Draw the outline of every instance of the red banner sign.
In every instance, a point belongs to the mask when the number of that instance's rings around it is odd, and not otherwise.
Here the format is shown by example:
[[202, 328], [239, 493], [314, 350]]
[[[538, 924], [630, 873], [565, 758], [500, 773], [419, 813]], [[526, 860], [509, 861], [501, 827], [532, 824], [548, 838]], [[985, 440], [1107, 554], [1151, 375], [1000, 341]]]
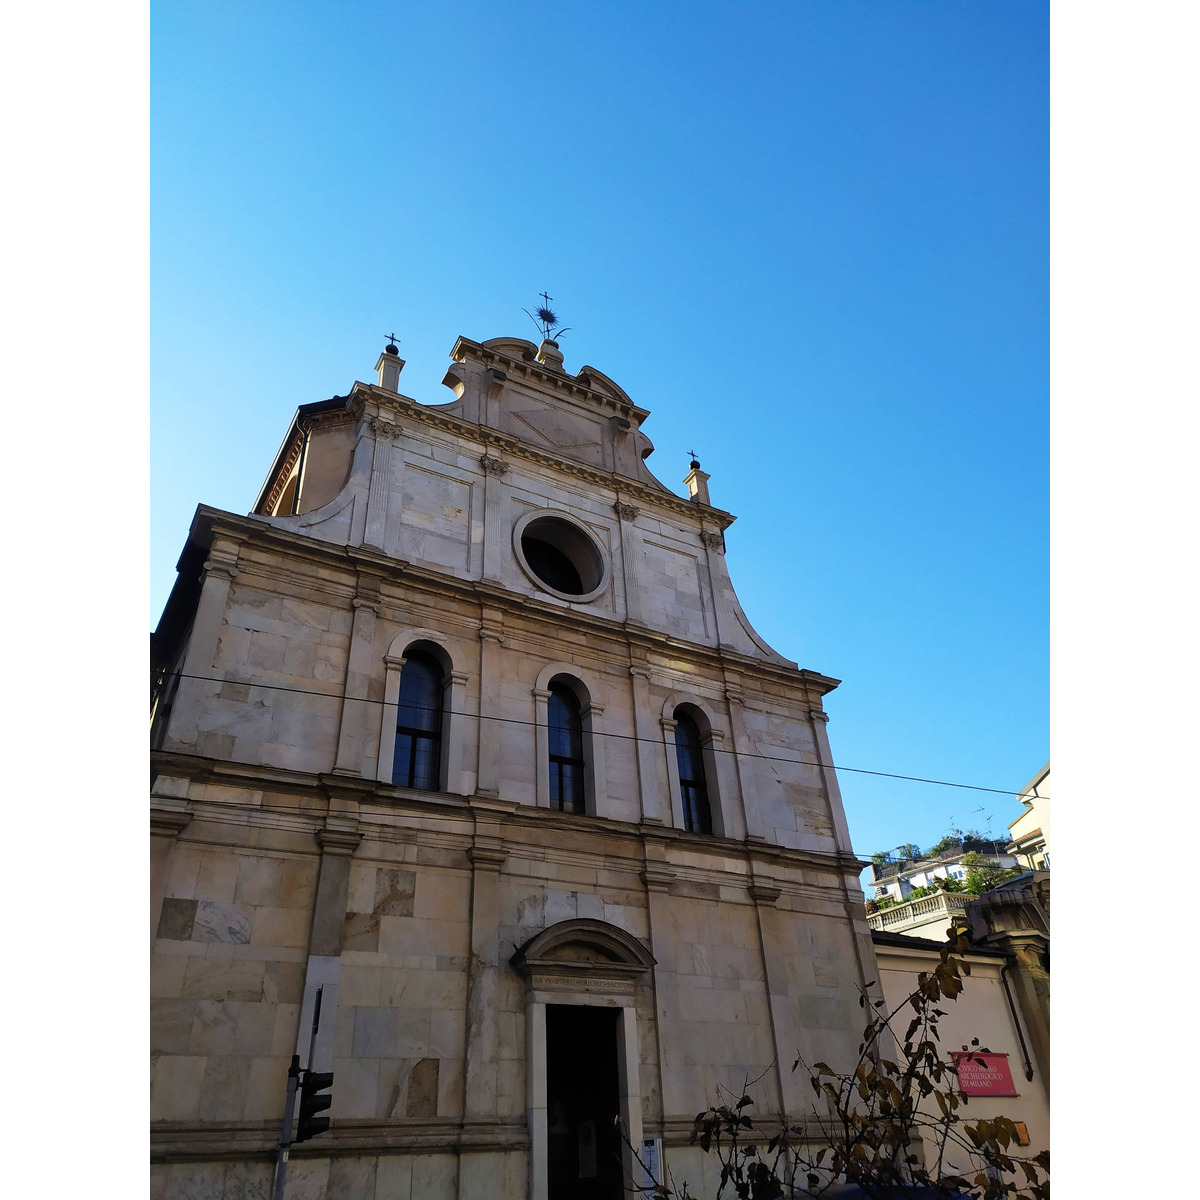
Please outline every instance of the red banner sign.
[[1017, 1096], [1006, 1053], [975, 1053], [953, 1052], [952, 1056], [958, 1072], [960, 1091], [969, 1096]]

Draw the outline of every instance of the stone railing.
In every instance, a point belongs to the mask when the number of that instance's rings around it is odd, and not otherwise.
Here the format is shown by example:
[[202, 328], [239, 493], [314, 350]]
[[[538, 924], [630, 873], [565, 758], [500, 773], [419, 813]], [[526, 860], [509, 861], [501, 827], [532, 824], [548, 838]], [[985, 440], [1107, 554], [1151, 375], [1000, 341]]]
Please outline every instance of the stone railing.
[[974, 898], [967, 894], [943, 892], [886, 908], [866, 916], [870, 929], [898, 933], [944, 920], [947, 926], [954, 915], [965, 913], [968, 903]]

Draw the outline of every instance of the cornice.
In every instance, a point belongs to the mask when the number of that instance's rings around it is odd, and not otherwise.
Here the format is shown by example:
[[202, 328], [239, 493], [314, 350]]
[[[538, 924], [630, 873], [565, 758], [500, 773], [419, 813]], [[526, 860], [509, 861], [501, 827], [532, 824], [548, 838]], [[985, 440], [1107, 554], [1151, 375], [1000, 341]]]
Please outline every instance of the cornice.
[[[292, 533], [249, 516], [245, 518], [200, 505], [197, 513], [210, 519], [217, 518], [242, 535], [282, 547], [315, 564], [369, 563], [377, 567], [388, 583], [440, 593], [451, 593], [464, 601], [487, 602], [524, 617], [543, 617], [556, 626], [564, 619], [563, 610], [531, 596], [520, 595], [488, 581], [463, 579], [354, 546], [337, 545]], [[692, 660], [718, 667], [728, 664], [741, 671], [770, 677], [794, 688], [798, 680], [819, 699], [836, 688], [841, 681], [814, 671], [751, 656], [725, 647], [711, 647], [650, 629], [638, 624], [574, 610], [569, 614], [572, 624], [604, 637], [664, 653], [691, 655]], [[304, 581], [308, 587], [322, 587], [348, 605], [356, 585], [350, 584], [339, 589], [323, 579]], [[294, 577], [243, 559], [239, 560], [243, 572], [255, 571], [284, 582], [296, 582]]]
[[[591, 485], [611, 489], [615, 495], [622, 491], [646, 504], [658, 506], [699, 525], [706, 520], [724, 531], [737, 519], [732, 513], [710, 506], [702, 506], [674, 494], [662, 486], [661, 490], [631, 476], [598, 468], [532, 445], [512, 435], [421, 404], [414, 399], [381, 390], [376, 385], [356, 383], [351, 395], [361, 402], [368, 400], [382, 407], [390, 407], [409, 419], [478, 444], [486, 451], [489, 447], [511, 458], [516, 457], [575, 477]], [[604, 402], [611, 405], [614, 401], [605, 397]]]
[[[385, 835], [393, 825], [381, 816], [455, 817], [468, 822], [483, 809], [493, 820], [504, 853], [524, 857], [542, 844], [537, 841], [523, 842], [516, 830], [554, 830], [574, 840], [574, 858], [587, 851], [576, 841], [581, 834], [627, 843], [628, 870], [639, 875], [647, 865], [642, 847], [647, 842], [663, 846], [669, 853], [677, 842], [691, 853], [710, 853], [716, 860], [733, 859], [750, 864], [764, 886], [772, 886], [760, 875], [773, 876], [772, 867], [781, 870], [812, 870], [825, 874], [857, 873], [867, 864], [851, 854], [801, 850], [756, 839], [741, 840], [694, 834], [656, 824], [637, 824], [601, 817], [579, 816], [530, 805], [440, 793], [413, 792], [374, 781], [363, 780], [355, 826], [366, 840]], [[176, 752], [154, 751], [151, 762], [162, 772], [197, 782], [260, 791], [265, 786], [307, 797], [323, 794], [325, 775], [210, 759]], [[270, 804], [238, 806], [222, 801], [211, 806], [215, 811], [270, 816]], [[700, 867], [692, 872], [673, 862], [666, 869], [695, 878], [727, 879], [727, 873]], [[302, 816], [312, 830], [325, 829], [326, 810], [311, 809]], [[191, 801], [201, 819], [207, 814], [207, 802]], [[611, 847], [596, 852], [612, 856]], [[465, 835], [454, 834], [456, 846]]]

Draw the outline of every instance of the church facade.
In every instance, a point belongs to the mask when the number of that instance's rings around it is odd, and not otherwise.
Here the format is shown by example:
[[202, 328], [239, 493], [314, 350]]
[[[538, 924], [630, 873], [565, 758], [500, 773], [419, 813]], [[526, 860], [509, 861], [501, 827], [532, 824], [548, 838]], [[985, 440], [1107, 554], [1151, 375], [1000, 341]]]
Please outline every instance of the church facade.
[[813, 1093], [794, 1060], [852, 1061], [862, 1024], [856, 988], [875, 976], [871, 940], [826, 733], [823, 699], [838, 682], [787, 660], [757, 635], [737, 601], [723, 554], [731, 515], [710, 503], [707, 476], [694, 461], [680, 497], [649, 473], [646, 412], [597, 369], [567, 370], [555, 341], [458, 339], [445, 380], [455, 399], [431, 406], [402, 395], [395, 347], [379, 356], [376, 382], [298, 409], [250, 515], [198, 508], [153, 645], [152, 797], [152, 1180], [156, 1198], [270, 1196], [290, 1061], [334, 1074], [330, 1130], [290, 1149], [287, 1197], [338, 1200], [623, 1198], [642, 1177], [639, 1156], [701, 1192], [713, 1167], [687, 1140], [696, 1111], [752, 1079], [757, 1118], [803, 1120]]

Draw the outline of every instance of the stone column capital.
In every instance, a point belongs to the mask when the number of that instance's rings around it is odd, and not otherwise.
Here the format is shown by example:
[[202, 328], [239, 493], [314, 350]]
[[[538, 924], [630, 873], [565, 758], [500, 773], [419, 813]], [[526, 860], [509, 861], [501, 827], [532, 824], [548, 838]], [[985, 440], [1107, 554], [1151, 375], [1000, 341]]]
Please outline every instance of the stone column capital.
[[507, 473], [509, 468], [507, 463], [499, 458], [488, 454], [484, 454], [479, 461], [486, 475], [500, 477]]
[[466, 853], [473, 866], [479, 869], [493, 870], [497, 871], [509, 855], [500, 846], [483, 845], [473, 845], [467, 849]]
[[641, 874], [642, 879], [648, 891], [655, 892], [667, 892], [675, 877], [675, 873], [668, 868], [652, 864], [648, 864], [643, 870]]
[[338, 856], [351, 856], [361, 843], [363, 835], [355, 829], [332, 827], [326, 827], [317, 831], [317, 838], [323, 853]]
[[774, 905], [782, 894], [782, 888], [772, 880], [763, 879], [752, 882], [747, 889], [749, 895], [757, 904]]
[[829, 714], [822, 709], [812, 709], [809, 713], [810, 717], [815, 721], [819, 721], [823, 723], [828, 723], [829, 718]]
[[193, 820], [193, 812], [182, 809], [151, 808], [150, 821], [151, 834], [156, 836], [175, 837]]
[[640, 509], [636, 506], [619, 500], [612, 506], [621, 521], [632, 521], [639, 515]]
[[724, 553], [725, 545], [723, 536], [720, 532], [705, 530], [700, 533], [700, 540], [708, 550], [719, 553]]

